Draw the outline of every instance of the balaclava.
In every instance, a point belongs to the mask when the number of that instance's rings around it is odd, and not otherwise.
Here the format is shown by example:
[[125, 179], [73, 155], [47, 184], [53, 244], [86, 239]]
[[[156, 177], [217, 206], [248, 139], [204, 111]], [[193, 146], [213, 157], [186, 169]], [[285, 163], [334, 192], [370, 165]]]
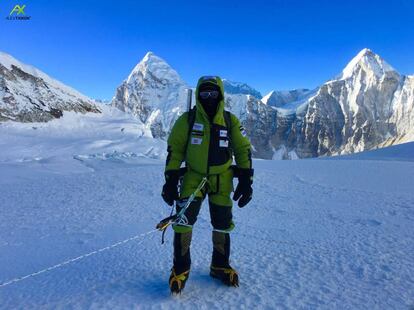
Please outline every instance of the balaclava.
[[218, 106], [219, 102], [223, 99], [219, 86], [216, 85], [212, 83], [207, 82], [202, 84], [199, 87], [199, 93], [203, 91], [214, 91], [214, 90], [219, 92], [219, 96], [216, 98], [208, 97], [207, 99], [203, 99], [199, 96], [198, 95], [198, 100], [199, 100], [204, 110], [210, 119], [211, 120], [213, 119], [217, 111]]

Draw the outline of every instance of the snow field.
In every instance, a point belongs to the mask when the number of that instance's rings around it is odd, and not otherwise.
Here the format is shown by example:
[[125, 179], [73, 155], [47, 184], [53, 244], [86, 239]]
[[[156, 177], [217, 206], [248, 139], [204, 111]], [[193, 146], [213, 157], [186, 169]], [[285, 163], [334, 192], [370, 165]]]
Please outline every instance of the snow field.
[[[166, 244], [161, 245], [161, 233], [155, 232], [52, 270], [0, 288], [0, 308], [85, 309], [172, 309], [213, 309], [253, 309], [405, 309], [414, 305], [414, 245], [412, 241], [414, 230], [414, 197], [411, 181], [414, 171], [413, 143], [370, 152], [328, 159], [284, 161], [255, 160], [254, 199], [244, 209], [234, 208], [235, 229], [232, 235], [232, 265], [239, 271], [241, 285], [238, 289], [225, 287], [208, 275], [212, 248], [210, 219], [205, 202], [194, 230], [191, 274], [183, 295], [173, 299], [169, 294], [168, 278], [172, 262], [172, 230], [166, 233]], [[170, 210], [160, 197], [163, 177], [165, 142], [147, 138], [145, 127], [132, 118], [113, 112], [113, 116], [79, 116], [67, 113], [62, 119], [43, 124], [2, 123], [0, 129], [0, 280], [1, 284], [117, 243], [130, 237], [152, 231], [159, 220], [167, 216]]]
[[[402, 308], [410, 305], [414, 291], [413, 272], [413, 247], [414, 196], [406, 180], [413, 174], [414, 162], [334, 160], [304, 160], [300, 161], [255, 161], [254, 201], [243, 209], [233, 208], [237, 227], [232, 235], [232, 264], [240, 272], [241, 284], [239, 289], [224, 287], [208, 276], [211, 251], [211, 231], [206, 203], [195, 226], [192, 250], [193, 268], [185, 292], [178, 298], [170, 298], [167, 283], [172, 257], [172, 232], [168, 231], [166, 245], [160, 245], [160, 232], [43, 274], [0, 289], [0, 304], [5, 308], [134, 308], [235, 308], [303, 309], [316, 308]], [[138, 234], [152, 230], [157, 222], [170, 212], [159, 195], [162, 184], [163, 161], [138, 158], [133, 161], [92, 158], [76, 164], [89, 166], [86, 171], [64, 171], [60, 174], [47, 173], [30, 177], [31, 166], [24, 162], [18, 165], [2, 164], [2, 182], [0, 197], [3, 212], [0, 227], [1, 245], [0, 266], [0, 282], [36, 271]], [[29, 177], [8, 182], [3, 177], [21, 170]]]

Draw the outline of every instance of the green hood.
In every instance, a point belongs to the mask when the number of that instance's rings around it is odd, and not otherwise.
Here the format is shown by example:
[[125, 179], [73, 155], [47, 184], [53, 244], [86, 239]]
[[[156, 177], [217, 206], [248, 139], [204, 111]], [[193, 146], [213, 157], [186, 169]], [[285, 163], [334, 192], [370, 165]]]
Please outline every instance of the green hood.
[[202, 76], [198, 81], [195, 94], [197, 111], [199, 111], [201, 115], [205, 118], [206, 121], [210, 121], [202, 105], [199, 101], [198, 96], [199, 98], [199, 89], [201, 84], [206, 84], [204, 83], [213, 84], [219, 87], [221, 94], [223, 99], [219, 102], [217, 109], [216, 114], [213, 120], [213, 123], [222, 124], [224, 120], [223, 114], [225, 102], [224, 104], [224, 88], [223, 83], [220, 77], [216, 76]]

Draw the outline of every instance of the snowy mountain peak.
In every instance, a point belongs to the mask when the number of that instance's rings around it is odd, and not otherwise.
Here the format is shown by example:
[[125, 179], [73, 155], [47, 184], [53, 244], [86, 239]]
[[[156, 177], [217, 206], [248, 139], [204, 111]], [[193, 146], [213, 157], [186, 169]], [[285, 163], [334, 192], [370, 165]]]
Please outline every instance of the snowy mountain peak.
[[148, 51], [144, 57], [143, 60], [148, 60], [153, 57], [157, 57], [156, 56], [152, 51]]
[[254, 97], [259, 99], [262, 97], [261, 93], [252, 87], [245, 83], [240, 82], [236, 82], [225, 79], [223, 79], [223, 85], [226, 93], [231, 94], [241, 94], [250, 95]]
[[265, 104], [269, 104], [269, 101], [272, 96], [274, 96], [275, 92], [273, 89], [271, 92], [270, 92], [266, 95], [262, 97], [261, 102]]
[[[414, 116], [413, 99], [414, 78], [403, 78], [380, 57], [368, 49], [363, 49], [346, 67], [339, 79], [331, 80], [312, 90], [298, 89], [283, 91], [272, 91], [261, 99], [256, 90], [244, 83], [223, 80], [226, 93], [225, 100], [226, 108], [238, 117], [248, 133], [253, 146], [253, 156], [261, 158], [281, 158], [288, 159], [324, 156], [351, 153], [409, 140], [414, 135], [411, 124]], [[120, 85], [111, 104], [121, 110], [134, 114], [150, 130], [153, 137], [165, 139], [178, 116], [186, 110], [187, 85], [165, 61], [152, 53], [147, 53], [131, 74], [129, 80]]]
[[154, 52], [149, 51], [139, 63], [135, 67], [130, 74], [127, 79], [127, 83], [131, 83], [138, 78], [140, 79], [145, 77], [150, 76], [162, 82], [167, 82], [176, 81], [183, 82], [176, 71], [164, 60], [153, 53]]
[[342, 72], [339, 79], [347, 79], [353, 77], [356, 72], [362, 70], [373, 75], [378, 78], [379, 78], [386, 74], [386, 72], [396, 72], [396, 70], [386, 62], [378, 55], [372, 52], [369, 48], [364, 48], [349, 62]]
[[160, 57], [159, 57], [154, 53], [152, 51], [148, 51], [142, 59], [138, 64], [147, 64], [147, 66], [152, 64], [161, 63], [168, 65], [165, 60], [164, 60]]
[[156, 55], [152, 52], [148, 52], [141, 61], [137, 64], [128, 77], [117, 89], [111, 104], [121, 110], [132, 114], [140, 119], [150, 130], [154, 137], [164, 137], [178, 115], [184, 111], [186, 107], [187, 91], [188, 86], [181, 78], [175, 70], [164, 60]]
[[285, 106], [285, 105], [299, 100], [303, 98], [307, 95], [309, 94], [310, 90], [308, 89], [293, 89], [295, 90], [281, 91], [277, 91], [273, 90], [262, 98], [261, 101], [264, 104], [275, 107], [280, 107]]
[[372, 50], [368, 48], [365, 48], [361, 50], [354, 58], [360, 59], [360, 58], [368, 56], [366, 57], [372, 57], [376, 55], [376, 54], [372, 52]]

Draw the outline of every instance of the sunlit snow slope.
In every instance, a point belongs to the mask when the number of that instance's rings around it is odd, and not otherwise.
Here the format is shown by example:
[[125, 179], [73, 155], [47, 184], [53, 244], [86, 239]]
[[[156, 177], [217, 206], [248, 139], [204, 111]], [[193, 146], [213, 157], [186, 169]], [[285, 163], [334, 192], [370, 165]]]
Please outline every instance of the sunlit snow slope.
[[151, 230], [160, 219], [168, 215], [169, 209], [160, 198], [164, 161], [155, 157], [166, 145], [151, 145], [140, 128], [119, 119], [119, 124], [106, 121], [104, 116], [97, 116], [92, 120], [73, 116], [72, 122], [56, 120], [33, 129], [26, 125], [7, 123], [0, 126], [0, 308], [71, 308], [116, 309], [135, 308], [226, 309], [230, 308], [331, 309], [405, 309], [414, 304], [414, 195], [411, 181], [414, 174], [413, 144], [398, 145], [398, 161], [388, 154], [386, 160], [374, 152], [346, 160], [337, 160], [255, 161], [254, 200], [243, 209], [234, 208], [236, 227], [232, 237], [232, 265], [240, 272], [241, 284], [238, 289], [225, 287], [208, 276], [211, 251], [211, 231], [208, 212], [205, 203], [195, 227], [192, 251], [193, 263], [191, 275], [184, 293], [179, 298], [171, 298], [167, 284], [172, 258], [172, 233], [168, 231], [165, 245], [160, 244], [160, 234], [156, 232], [4, 287], [1, 283], [32, 273]]

